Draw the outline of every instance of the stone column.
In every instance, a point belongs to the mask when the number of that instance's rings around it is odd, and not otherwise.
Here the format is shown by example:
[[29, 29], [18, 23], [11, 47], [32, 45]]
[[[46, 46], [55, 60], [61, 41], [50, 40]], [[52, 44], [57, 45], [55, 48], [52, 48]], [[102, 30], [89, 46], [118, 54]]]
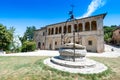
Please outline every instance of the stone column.
[[71, 24], [71, 33], [73, 33], [74, 29], [74, 24]]
[[55, 50], [55, 38], [53, 36], [52, 41], [52, 50]]
[[85, 22], [83, 21], [82, 23], [83, 27], [82, 25], [83, 29], [82, 31], [85, 31]]
[[89, 21], [90, 27], [90, 31], [92, 31], [92, 27], [91, 29], [92, 25], [91, 27], [91, 21]]
[[54, 30], [56, 30], [54, 26], [53, 28], [54, 32], [53, 34], [54, 36], [56, 31]]
[[71, 24], [71, 36], [72, 36], [71, 41], [73, 44], [73, 34], [74, 28], [74, 24]]
[[62, 24], [61, 29], [61, 34], [63, 34], [63, 30], [64, 26]]

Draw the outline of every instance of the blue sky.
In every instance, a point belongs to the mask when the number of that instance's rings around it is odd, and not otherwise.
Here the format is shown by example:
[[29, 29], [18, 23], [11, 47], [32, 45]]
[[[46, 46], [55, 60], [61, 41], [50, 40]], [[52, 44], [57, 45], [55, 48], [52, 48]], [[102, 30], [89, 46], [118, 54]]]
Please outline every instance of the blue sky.
[[[27, 26], [36, 26], [37, 29], [46, 25], [61, 22], [66, 21], [69, 16], [68, 15], [68, 10], [69, 12], [71, 8], [70, 5], [73, 4], [74, 4], [74, 13], [75, 17], [79, 18], [80, 17], [86, 14], [88, 14], [87, 16], [95, 15], [103, 13], [108, 13], [104, 20], [104, 25], [120, 25], [120, 1], [118, 0], [0, 0], [0, 23], [7, 26], [9, 28], [10, 26], [14, 26], [16, 29], [17, 34], [22, 35], [25, 31]], [[92, 8], [93, 9], [91, 12], [91, 7], [94, 7], [94, 9]], [[91, 6], [90, 8], [89, 10], [89, 6]], [[92, 3], [93, 2], [95, 3]]]

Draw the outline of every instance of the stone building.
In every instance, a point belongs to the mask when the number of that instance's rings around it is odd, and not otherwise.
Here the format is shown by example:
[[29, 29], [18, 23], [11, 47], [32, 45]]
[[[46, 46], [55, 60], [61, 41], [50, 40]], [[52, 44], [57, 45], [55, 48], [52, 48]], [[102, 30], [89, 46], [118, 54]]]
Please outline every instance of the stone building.
[[112, 40], [114, 44], [119, 45], [120, 45], [120, 27], [119, 27], [113, 31]]
[[97, 15], [84, 18], [78, 19], [74, 21], [64, 22], [48, 25], [39, 29], [34, 32], [34, 39], [37, 45], [36, 45], [38, 49], [45, 49], [52, 50], [59, 49], [59, 47], [63, 44], [73, 42], [73, 31], [75, 31], [75, 42], [82, 45], [86, 46], [87, 51], [96, 52], [100, 53], [104, 51], [104, 37], [103, 24], [103, 20], [106, 15], [106, 12], [105, 14], [101, 14]]

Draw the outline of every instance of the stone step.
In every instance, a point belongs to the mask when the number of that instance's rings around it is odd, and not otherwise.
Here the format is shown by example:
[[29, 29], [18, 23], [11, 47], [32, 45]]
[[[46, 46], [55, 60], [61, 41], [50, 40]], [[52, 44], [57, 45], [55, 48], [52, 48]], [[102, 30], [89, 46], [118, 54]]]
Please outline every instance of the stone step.
[[84, 68], [95, 67], [96, 63], [97, 62], [90, 59], [87, 58], [83, 60], [79, 60], [79, 63], [78, 61], [76, 62], [63, 60], [55, 57], [52, 57], [51, 59], [51, 63], [52, 62], [59, 65], [72, 68]]

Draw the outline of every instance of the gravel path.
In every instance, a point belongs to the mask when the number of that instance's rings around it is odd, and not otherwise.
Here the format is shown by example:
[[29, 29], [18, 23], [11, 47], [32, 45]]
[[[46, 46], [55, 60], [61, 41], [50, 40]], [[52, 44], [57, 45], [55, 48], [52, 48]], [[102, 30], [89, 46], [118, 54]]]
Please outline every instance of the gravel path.
[[[120, 47], [116, 47], [107, 45], [105, 45], [105, 52], [101, 53], [95, 53], [89, 52], [87, 53], [87, 57], [93, 56], [96, 57], [108, 57], [113, 58], [120, 57]], [[38, 50], [33, 52], [19, 53], [5, 54], [1, 54], [0, 52], [0, 56], [58, 56], [59, 54], [59, 52], [57, 51], [43, 50]], [[112, 48], [114, 51], [111, 51]]]

